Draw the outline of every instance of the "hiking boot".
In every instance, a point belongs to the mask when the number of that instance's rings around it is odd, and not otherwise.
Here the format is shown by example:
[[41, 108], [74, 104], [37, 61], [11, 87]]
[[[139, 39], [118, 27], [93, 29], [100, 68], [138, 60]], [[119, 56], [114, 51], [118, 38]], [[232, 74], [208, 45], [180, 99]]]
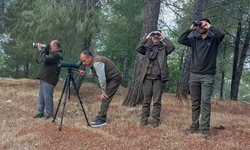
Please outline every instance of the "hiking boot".
[[44, 114], [36, 114], [36, 115], [32, 117], [34, 118], [40, 118], [44, 117]]
[[210, 131], [208, 130], [203, 130], [202, 133], [202, 138], [205, 138], [206, 139], [210, 137]]
[[102, 126], [107, 124], [106, 120], [105, 120], [98, 118], [95, 122], [94, 124], [93, 122], [91, 126], [93, 127], [97, 127]]
[[199, 129], [195, 128], [191, 128], [184, 133], [188, 135], [190, 134], [194, 134], [199, 132]]

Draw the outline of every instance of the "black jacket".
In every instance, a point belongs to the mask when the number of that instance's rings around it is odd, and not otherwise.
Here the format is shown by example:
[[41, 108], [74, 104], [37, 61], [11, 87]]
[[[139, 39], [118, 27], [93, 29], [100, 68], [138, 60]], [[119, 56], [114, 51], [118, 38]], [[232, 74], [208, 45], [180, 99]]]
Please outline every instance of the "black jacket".
[[178, 42], [181, 44], [188, 46], [192, 48], [191, 57], [190, 72], [197, 74], [214, 75], [216, 72], [216, 59], [218, 52], [218, 47], [220, 43], [223, 39], [225, 35], [225, 33], [219, 29], [213, 26], [210, 26], [209, 32], [208, 36], [204, 39], [202, 39], [201, 35], [195, 30], [193, 31], [188, 29], [179, 37]]
[[57, 83], [59, 78], [60, 71], [60, 67], [58, 67], [58, 62], [59, 60], [63, 60], [62, 50], [59, 50], [54, 52], [50, 52], [50, 53], [46, 50], [42, 50], [40, 51], [39, 52], [39, 57], [37, 61], [40, 64], [39, 69], [37, 73], [37, 78], [42, 80], [54, 86], [56, 86]]

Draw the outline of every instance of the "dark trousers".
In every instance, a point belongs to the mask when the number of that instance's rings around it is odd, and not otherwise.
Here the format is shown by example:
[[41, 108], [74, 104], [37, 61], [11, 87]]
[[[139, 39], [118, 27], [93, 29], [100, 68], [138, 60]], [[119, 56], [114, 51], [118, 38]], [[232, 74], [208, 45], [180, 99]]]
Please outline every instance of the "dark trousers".
[[[191, 128], [195, 128], [198, 129], [200, 124], [202, 130], [210, 130], [210, 126], [211, 106], [211, 102], [210, 102], [213, 89], [214, 79], [214, 75], [201, 75], [190, 73], [190, 81], [189, 79], [190, 87], [190, 91], [192, 103], [192, 123]], [[200, 117], [200, 122], [199, 120]]]
[[100, 119], [106, 120], [107, 116], [107, 112], [109, 107], [110, 102], [112, 101], [113, 97], [118, 89], [120, 85], [122, 80], [122, 76], [121, 75], [117, 77], [112, 80], [108, 81], [106, 85], [106, 93], [108, 96], [108, 98], [103, 100], [102, 101], [101, 108], [100, 106], [100, 111], [97, 113], [100, 114], [96, 117], [102, 118]]
[[144, 99], [142, 105], [142, 116], [141, 121], [147, 121], [149, 116], [150, 116], [150, 106], [152, 98], [153, 96], [153, 100], [154, 106], [153, 104], [153, 109], [152, 113], [153, 121], [154, 122], [158, 123], [160, 121], [161, 105], [161, 100], [164, 87], [166, 82], [162, 82], [161, 80], [151, 80], [145, 79], [143, 83], [143, 87]]

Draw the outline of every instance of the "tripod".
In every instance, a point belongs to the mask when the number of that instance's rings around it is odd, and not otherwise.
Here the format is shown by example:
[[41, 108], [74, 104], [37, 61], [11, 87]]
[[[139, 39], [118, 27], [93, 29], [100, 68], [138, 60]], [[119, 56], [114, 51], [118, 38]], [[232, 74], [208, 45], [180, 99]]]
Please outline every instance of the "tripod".
[[[76, 88], [76, 84], [73, 77], [72, 76], [72, 69], [70, 66], [68, 69], [68, 75], [63, 88], [61, 96], [59, 100], [58, 106], [53, 120], [52, 122], [54, 123], [58, 112], [61, 101], [64, 94], [65, 92], [65, 95], [63, 105], [62, 115], [60, 124], [59, 131], [61, 131], [62, 127], [63, 118], [66, 104], [67, 96], [70, 101], [70, 81], [72, 81], [74, 88], [75, 91], [77, 95], [83, 112], [87, 123], [89, 127], [90, 125], [87, 118], [85, 111], [83, 107], [82, 100], [81, 100], [78, 92]], [[69, 92], [69, 96], [68, 94]]]

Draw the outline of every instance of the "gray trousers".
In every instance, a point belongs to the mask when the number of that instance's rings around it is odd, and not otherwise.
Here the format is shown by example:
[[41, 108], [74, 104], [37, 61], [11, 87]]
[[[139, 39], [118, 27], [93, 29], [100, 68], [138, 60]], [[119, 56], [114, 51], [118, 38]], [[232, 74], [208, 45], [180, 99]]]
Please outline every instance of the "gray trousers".
[[103, 100], [102, 101], [101, 107], [100, 108], [100, 112], [99, 110], [98, 115], [97, 117], [101, 118], [101, 119], [106, 121], [107, 115], [108, 110], [110, 102], [112, 101], [113, 97], [117, 91], [120, 85], [122, 80], [122, 76], [121, 75], [107, 82], [106, 87], [106, 93], [108, 96], [108, 98]]
[[151, 80], [145, 79], [143, 83], [143, 87], [144, 99], [142, 105], [142, 115], [141, 120], [142, 122], [147, 121], [149, 116], [150, 116], [150, 106], [152, 98], [153, 96], [153, 103], [154, 103], [152, 112], [153, 122], [159, 123], [160, 119], [161, 107], [161, 100], [164, 87], [166, 82], [162, 82], [161, 80]]
[[39, 93], [38, 108], [38, 114], [44, 114], [44, 108], [46, 108], [47, 114], [47, 116], [52, 116], [53, 114], [53, 109], [54, 105], [53, 98], [54, 86], [42, 80], [40, 80], [40, 89]]
[[[210, 102], [213, 89], [214, 79], [214, 75], [202, 75], [191, 73], [190, 74], [190, 81], [189, 79], [190, 87], [190, 91], [192, 103], [192, 123], [191, 128], [195, 128], [198, 129], [200, 124], [202, 130], [210, 130], [210, 126], [211, 106], [211, 102]], [[199, 123], [199, 119], [200, 117], [200, 121]]]

